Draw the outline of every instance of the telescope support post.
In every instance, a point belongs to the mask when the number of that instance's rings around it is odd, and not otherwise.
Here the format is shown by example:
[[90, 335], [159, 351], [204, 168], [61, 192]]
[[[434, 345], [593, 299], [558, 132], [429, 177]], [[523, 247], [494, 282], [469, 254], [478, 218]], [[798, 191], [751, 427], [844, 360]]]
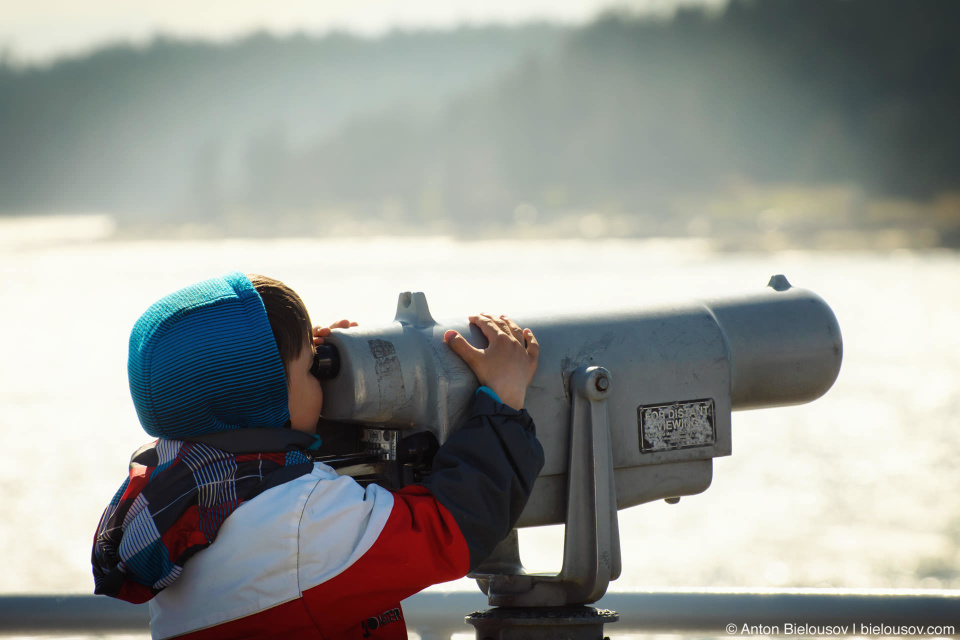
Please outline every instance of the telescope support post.
[[606, 402], [612, 382], [610, 371], [598, 366], [581, 366], [571, 374], [569, 387], [571, 398], [570, 443], [568, 455], [568, 489], [563, 564], [559, 574], [526, 574], [519, 560], [518, 537], [515, 530], [499, 545], [490, 558], [473, 575], [495, 609], [470, 614], [465, 620], [476, 627], [477, 640], [548, 640], [561, 637], [582, 640], [602, 640], [604, 624], [618, 620], [617, 613], [584, 606], [601, 599], [611, 581], [620, 576], [621, 560], [612, 449]]

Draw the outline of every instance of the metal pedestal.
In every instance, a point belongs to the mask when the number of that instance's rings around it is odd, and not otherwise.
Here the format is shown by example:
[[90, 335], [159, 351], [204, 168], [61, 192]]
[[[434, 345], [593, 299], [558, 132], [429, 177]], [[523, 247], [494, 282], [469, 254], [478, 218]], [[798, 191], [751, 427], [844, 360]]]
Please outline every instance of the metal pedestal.
[[499, 607], [470, 614], [465, 618], [467, 622], [475, 627], [477, 640], [604, 640], [603, 624], [615, 622], [619, 619], [618, 614], [612, 611], [586, 606], [565, 606], [563, 607]]
[[515, 530], [503, 540], [487, 561], [472, 574], [494, 608], [468, 615], [465, 620], [475, 627], [477, 640], [604, 640], [603, 624], [619, 620], [618, 613], [586, 606], [603, 597], [610, 582], [620, 576], [621, 562], [612, 448], [606, 401], [609, 395], [611, 376], [607, 369], [597, 366], [580, 366], [572, 373], [570, 380], [571, 403], [567, 509], [563, 563], [560, 574], [530, 574], [520, 564], [518, 537]]

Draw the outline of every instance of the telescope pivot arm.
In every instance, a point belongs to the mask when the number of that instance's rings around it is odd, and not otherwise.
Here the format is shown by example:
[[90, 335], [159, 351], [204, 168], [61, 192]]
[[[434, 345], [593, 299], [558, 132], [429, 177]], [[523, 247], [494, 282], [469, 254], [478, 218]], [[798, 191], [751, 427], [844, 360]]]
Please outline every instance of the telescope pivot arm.
[[491, 606], [520, 607], [558, 606], [594, 603], [603, 596], [610, 582], [620, 576], [621, 560], [611, 437], [606, 403], [612, 382], [611, 374], [606, 368], [582, 365], [571, 373], [570, 384], [571, 398], [567, 512], [566, 516], [563, 564], [559, 574], [527, 574], [520, 563], [517, 531], [513, 530], [486, 562], [473, 573]]

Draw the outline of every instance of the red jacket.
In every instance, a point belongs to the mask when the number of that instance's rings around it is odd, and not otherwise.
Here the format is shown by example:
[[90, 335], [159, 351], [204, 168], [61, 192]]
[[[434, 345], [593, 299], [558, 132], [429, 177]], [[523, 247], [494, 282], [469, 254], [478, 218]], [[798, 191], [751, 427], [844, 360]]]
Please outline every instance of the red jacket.
[[460, 578], [480, 563], [517, 522], [544, 460], [529, 414], [506, 407], [485, 393], [478, 393], [471, 419], [442, 445], [433, 461], [433, 471], [423, 483], [393, 492], [372, 484], [365, 489], [349, 477], [338, 477], [330, 467], [317, 462], [312, 472], [269, 490], [240, 506], [222, 525], [215, 543], [188, 560], [179, 579], [150, 601], [152, 637], [221, 638], [406, 638], [406, 629], [399, 601], [433, 584]]

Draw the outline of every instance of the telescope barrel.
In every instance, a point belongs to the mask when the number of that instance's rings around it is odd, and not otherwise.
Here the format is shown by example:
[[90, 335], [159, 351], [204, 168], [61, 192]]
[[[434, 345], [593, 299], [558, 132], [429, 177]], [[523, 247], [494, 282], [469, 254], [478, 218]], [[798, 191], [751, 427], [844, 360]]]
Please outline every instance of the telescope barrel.
[[[519, 524], [523, 527], [564, 521], [570, 426], [570, 376], [579, 366], [601, 366], [610, 372], [607, 412], [612, 444], [618, 508], [624, 508], [652, 500], [701, 493], [712, 479], [712, 458], [731, 454], [731, 410], [790, 405], [812, 401], [825, 393], [837, 378], [842, 358], [842, 340], [836, 316], [817, 294], [790, 286], [782, 276], [775, 276], [765, 291], [739, 297], [613, 313], [533, 317], [514, 316], [519, 325], [533, 329], [541, 348], [538, 369], [526, 396], [526, 407], [535, 421], [547, 460]], [[339, 375], [324, 381], [324, 418], [406, 430], [431, 430], [441, 442], [464, 420], [479, 381], [442, 340], [445, 330], [456, 329], [478, 349], [487, 346], [482, 332], [462, 319], [439, 323], [431, 317], [423, 293], [405, 293], [400, 296], [395, 322], [385, 326], [335, 330], [326, 341], [337, 349], [341, 364]]]
[[708, 302], [706, 304], [723, 333], [730, 356], [732, 410], [794, 405], [813, 401], [827, 392], [838, 376], [842, 359], [842, 339], [838, 322], [830, 307], [817, 295], [805, 290], [792, 289], [770, 296], [758, 296]]

